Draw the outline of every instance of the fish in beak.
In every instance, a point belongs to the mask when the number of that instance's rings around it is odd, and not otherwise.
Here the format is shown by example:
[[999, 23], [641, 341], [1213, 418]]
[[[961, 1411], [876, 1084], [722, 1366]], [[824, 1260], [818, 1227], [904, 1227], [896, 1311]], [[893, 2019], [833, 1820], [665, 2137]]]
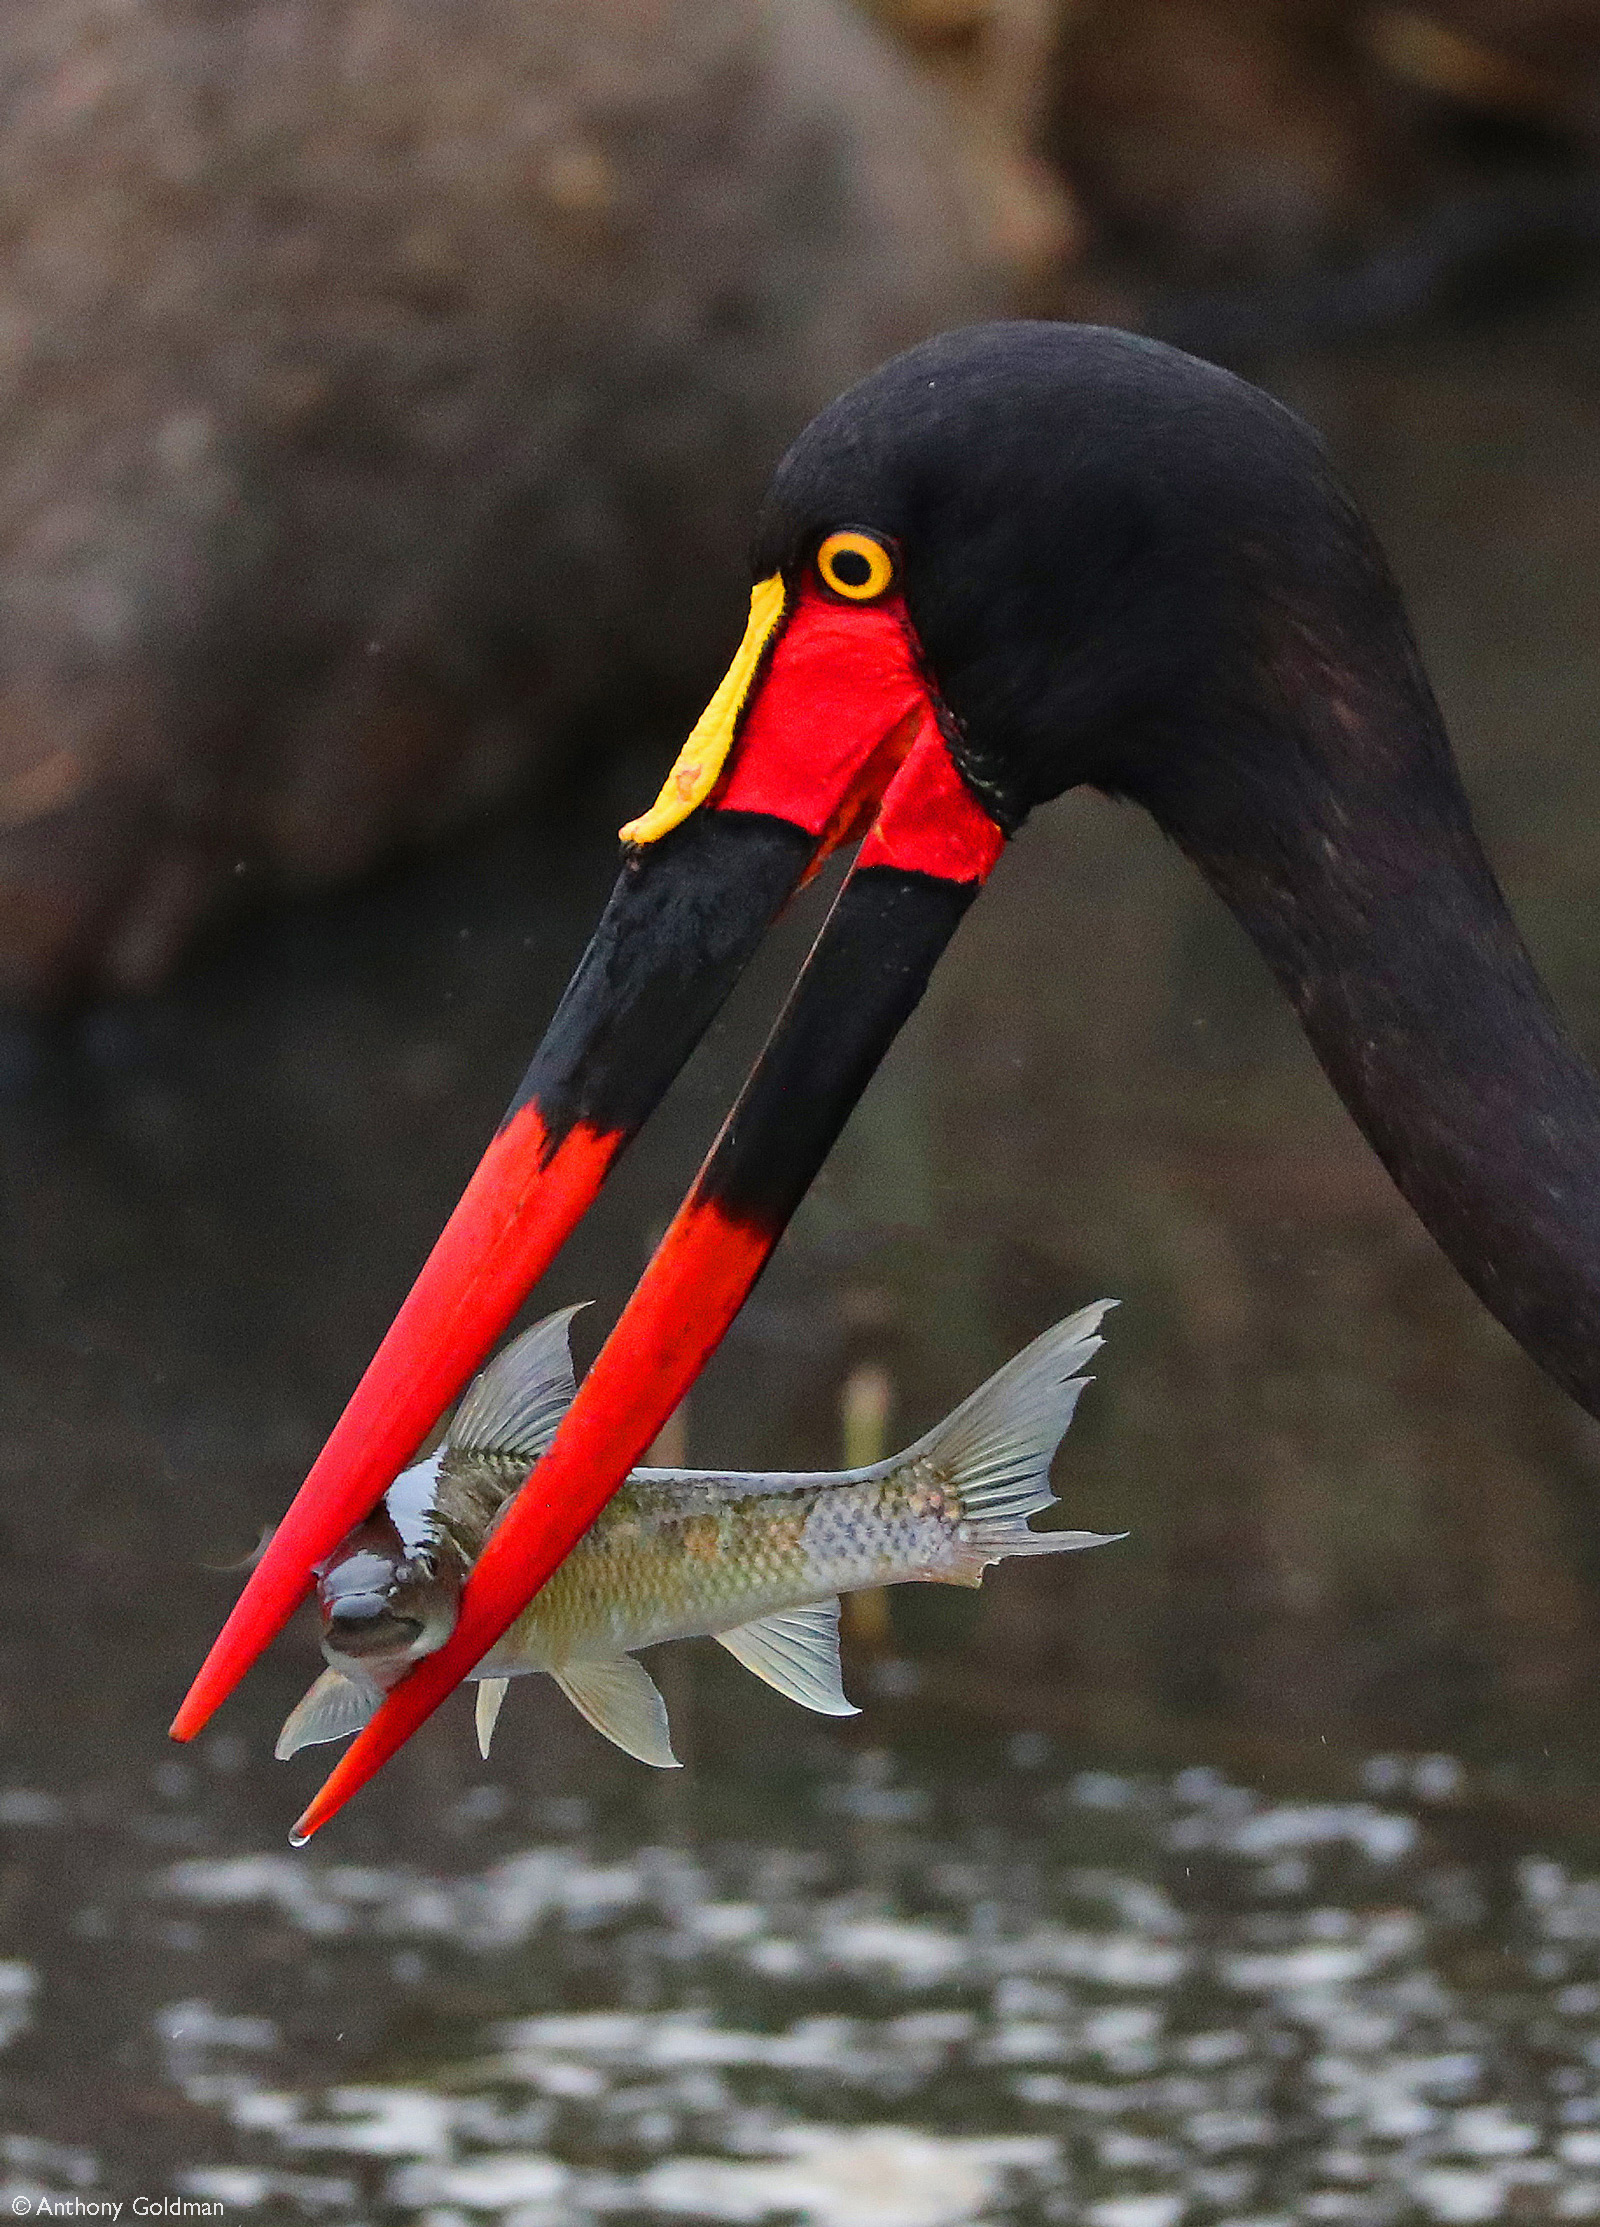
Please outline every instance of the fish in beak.
[[191, 1738], [298, 1606], [312, 1570], [369, 1511], [494, 1345], [708, 1026], [779, 910], [835, 847], [866, 838], [762, 1059], [540, 1469], [540, 1485], [510, 1512], [473, 1575], [456, 1632], [423, 1690], [408, 1678], [406, 1724], [384, 1714], [360, 1760], [403, 1739], [502, 1632], [577, 1540], [653, 1438], [726, 1330], [1003, 844], [1003, 830], [956, 770], [900, 588], [893, 545], [862, 529], [825, 536], [805, 566], [758, 579], [739, 651], [650, 810], [622, 830], [625, 862], [608, 907], [501, 1127], [328, 1442], [252, 1575], [173, 1724], [175, 1737]]

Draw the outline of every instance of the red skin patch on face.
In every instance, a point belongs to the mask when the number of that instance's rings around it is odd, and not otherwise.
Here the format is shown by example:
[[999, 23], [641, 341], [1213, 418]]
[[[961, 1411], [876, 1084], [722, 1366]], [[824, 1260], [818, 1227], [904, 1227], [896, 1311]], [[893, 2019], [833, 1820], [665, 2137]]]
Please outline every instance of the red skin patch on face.
[[806, 583], [745, 715], [729, 771], [714, 801], [714, 808], [767, 813], [787, 820], [819, 838], [819, 855], [866, 832], [860, 865], [890, 865], [959, 882], [985, 879], [1006, 838], [957, 773], [938, 727], [911, 622], [898, 594], [871, 606], [841, 605]]
[[745, 713], [727, 774], [714, 800], [714, 808], [769, 814], [787, 820], [819, 838], [832, 829], [890, 736], [929, 703], [909, 619], [898, 595], [870, 607], [836, 603], [809, 582], [802, 589]]

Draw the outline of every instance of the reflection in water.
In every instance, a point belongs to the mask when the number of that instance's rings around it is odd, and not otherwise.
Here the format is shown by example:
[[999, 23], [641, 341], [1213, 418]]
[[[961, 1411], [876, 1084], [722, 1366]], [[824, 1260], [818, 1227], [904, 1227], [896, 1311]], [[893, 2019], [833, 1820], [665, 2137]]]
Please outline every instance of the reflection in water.
[[[14, 2190], [213, 2193], [257, 2216], [541, 2220], [1088, 2221], [1091, 2227], [1600, 2213], [1600, 1808], [1595, 1781], [1599, 1431], [1544, 1384], [1454, 1281], [1335, 1106], [1259, 965], [1184, 865], [1127, 812], [1075, 798], [1016, 843], [693, 1405], [690, 1458], [798, 1468], [837, 1460], [840, 1388], [887, 1378], [903, 1443], [1049, 1321], [1108, 1291], [1125, 1301], [1057, 1474], [1070, 1523], [1134, 1536], [1077, 1565], [994, 1572], [981, 1595], [902, 1589], [846, 1670], [868, 1713], [857, 1728], [810, 1725], [693, 1647], [660, 1658], [692, 1769], [658, 1784], [531, 1696], [482, 1771], [464, 1705], [448, 1708], [307, 1857], [282, 1842], [322, 1763], [274, 1767], [271, 1736], [317, 1661], [309, 1632], [286, 1638], [193, 1752], [169, 1750], [163, 1726], [236, 1581], [217, 1575], [284, 1506], [493, 1124], [610, 882], [609, 827], [652, 786], [642, 770], [581, 840], [515, 828], [364, 894], [258, 924], [166, 998], [0, 1045], [0, 1573], [0, 2126]], [[1600, 312], [1580, 305], [1541, 335], [1408, 343], [1275, 381], [1331, 429], [1397, 557], [1495, 857], [1565, 1010], [1600, 1046], [1600, 765], [1589, 743], [1600, 690], [1600, 405], [1590, 369]], [[818, 913], [811, 893], [538, 1297], [540, 1309], [591, 1296], [595, 1339], [704, 1148]]]

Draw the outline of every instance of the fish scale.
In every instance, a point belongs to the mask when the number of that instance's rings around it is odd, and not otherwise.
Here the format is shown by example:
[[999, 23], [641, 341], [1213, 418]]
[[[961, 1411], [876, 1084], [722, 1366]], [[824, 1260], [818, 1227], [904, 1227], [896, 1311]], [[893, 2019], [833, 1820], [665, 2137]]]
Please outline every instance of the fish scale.
[[[773, 1480], [777, 1489], [752, 1493], [749, 1478], [728, 1476], [675, 1484], [636, 1471], [480, 1668], [491, 1675], [707, 1633], [707, 1616], [725, 1616], [730, 1625], [872, 1585], [959, 1576], [970, 1556], [963, 1522], [926, 1462], [886, 1476], [841, 1477], [830, 1482]], [[721, 1502], [714, 1511], [698, 1506], [702, 1493]]]

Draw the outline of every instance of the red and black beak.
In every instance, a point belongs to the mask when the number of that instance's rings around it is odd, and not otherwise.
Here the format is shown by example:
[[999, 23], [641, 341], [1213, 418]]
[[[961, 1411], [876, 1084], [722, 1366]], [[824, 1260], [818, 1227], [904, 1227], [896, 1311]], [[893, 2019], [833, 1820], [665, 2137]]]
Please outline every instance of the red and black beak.
[[587, 1528], [690, 1385], [733, 1318], [1003, 845], [1003, 833], [958, 774], [941, 731], [914, 632], [898, 592], [850, 601], [841, 563], [841, 594], [772, 576], [753, 591], [750, 624], [733, 664], [651, 812], [622, 831], [630, 847], [614, 894], [512, 1107], [322, 1453], [257, 1566], [172, 1726], [176, 1737], [192, 1737], [297, 1607], [316, 1563], [369, 1511], [495, 1343], [715, 1014], [776, 914], [829, 850], [865, 832], [866, 839], [768, 1043], [694, 1185], [533, 1476], [493, 1535], [468, 1583], [453, 1638], [395, 1688], [301, 1821], [299, 1839], [325, 1821], [485, 1654]]

